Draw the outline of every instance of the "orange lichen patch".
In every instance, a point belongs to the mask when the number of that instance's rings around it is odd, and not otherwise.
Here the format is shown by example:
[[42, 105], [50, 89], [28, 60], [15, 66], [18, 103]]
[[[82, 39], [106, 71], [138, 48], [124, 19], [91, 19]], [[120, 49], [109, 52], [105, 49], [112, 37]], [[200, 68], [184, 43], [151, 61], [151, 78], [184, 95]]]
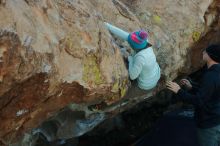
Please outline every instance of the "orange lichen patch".
[[90, 36], [88, 32], [81, 32], [81, 35], [83, 39], [84, 39], [86, 43], [90, 43], [92, 41], [92, 37]]
[[107, 105], [105, 102], [100, 102], [102, 103], [93, 104], [95, 105], [90, 105], [88, 108], [93, 111], [99, 111], [104, 109]]

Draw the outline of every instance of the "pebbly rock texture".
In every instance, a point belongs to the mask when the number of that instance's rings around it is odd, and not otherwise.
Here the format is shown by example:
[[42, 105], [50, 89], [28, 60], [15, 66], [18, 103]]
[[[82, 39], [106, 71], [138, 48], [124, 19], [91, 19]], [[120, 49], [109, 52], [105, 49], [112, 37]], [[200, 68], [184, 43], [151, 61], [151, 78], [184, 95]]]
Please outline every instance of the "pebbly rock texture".
[[0, 128], [0, 138], [3, 144], [7, 144], [16, 141], [24, 132], [36, 127], [43, 121], [50, 117], [60, 109], [71, 103], [79, 103], [90, 104], [105, 101], [110, 103], [121, 98], [127, 87], [128, 78], [126, 69], [118, 47], [113, 43], [110, 35], [106, 30], [96, 13], [94, 5], [89, 2], [71, 1], [36, 1], [10, 0], [0, 6], [0, 18], [3, 20], [0, 25], [1, 29], [0, 33], [1, 63], [0, 77], [1, 81], [0, 88], [0, 117], [1, 121]]
[[197, 58], [201, 58], [201, 50], [205, 47], [211, 44], [219, 44], [220, 42], [220, 5], [220, 1], [216, 0], [211, 4], [205, 13], [204, 17], [205, 23], [205, 28], [203, 37], [200, 39], [194, 44], [193, 45], [190, 51], [190, 55], [192, 64], [192, 69], [195, 70], [200, 67], [201, 67], [202, 63], [202, 60]]
[[[196, 42], [204, 35], [204, 31], [207, 24], [206, 23], [204, 17], [205, 13], [208, 13], [207, 10], [209, 6], [214, 0], [181, 0], [177, 1], [169, 0], [164, 1], [158, 0], [154, 1], [144, 0], [134, 0], [136, 1], [128, 0], [121, 0], [133, 11], [139, 19], [142, 24], [150, 31], [151, 36], [151, 40], [156, 46], [160, 46], [157, 52], [157, 58], [159, 62], [162, 69], [163, 74], [167, 77], [171, 79], [175, 78], [181, 72], [189, 73], [193, 64], [190, 64], [189, 54], [192, 45]], [[212, 21], [210, 19], [210, 24]]]
[[[219, 25], [218, 18], [219, 2], [211, 0], [181, 0], [177, 1], [169, 0], [158, 0], [154, 1], [150, 0], [94, 0], [90, 1], [70, 0], [0, 0], [0, 44], [0, 144], [8, 145], [18, 141], [24, 134], [39, 126], [44, 121], [52, 117], [59, 111], [66, 106], [73, 102], [71, 110], [86, 111], [87, 114], [93, 113], [93, 110], [88, 110], [88, 106], [99, 103], [103, 103], [107, 106], [106, 110], [96, 107], [95, 109], [102, 112], [108, 111], [113, 113], [122, 107], [120, 100], [124, 96], [129, 85], [129, 80], [127, 70], [124, 62], [119, 50], [119, 46], [115, 40], [103, 25], [104, 21], [109, 22], [129, 32], [142, 28], [149, 30], [150, 36], [150, 42], [154, 45], [154, 49], [162, 71], [162, 75], [161, 82], [158, 86], [159, 90], [163, 85], [163, 81], [167, 79], [173, 79], [181, 73], [189, 73], [201, 66], [200, 58], [201, 48], [207, 46], [203, 39], [207, 42], [212, 39], [212, 33], [219, 37]], [[126, 101], [127, 108], [135, 103], [133, 99]], [[124, 47], [128, 47], [128, 43], [123, 43]], [[196, 43], [204, 43], [200, 46]], [[138, 101], [144, 100], [141, 97]], [[216, 38], [214, 42], [219, 42]]]

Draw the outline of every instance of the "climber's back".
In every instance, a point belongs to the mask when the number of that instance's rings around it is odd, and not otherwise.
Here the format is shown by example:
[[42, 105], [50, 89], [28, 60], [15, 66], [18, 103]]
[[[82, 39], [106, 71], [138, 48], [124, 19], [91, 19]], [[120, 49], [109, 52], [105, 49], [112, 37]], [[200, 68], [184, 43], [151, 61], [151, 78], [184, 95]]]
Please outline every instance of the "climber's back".
[[156, 57], [153, 51], [152, 47], [151, 47], [144, 49], [139, 52], [134, 56], [134, 60], [139, 57], [143, 58], [143, 62], [144, 62], [142, 69], [137, 79], [138, 83], [138, 86], [142, 89], [147, 90], [151, 89], [156, 86], [157, 83], [160, 77], [160, 68], [156, 60]]

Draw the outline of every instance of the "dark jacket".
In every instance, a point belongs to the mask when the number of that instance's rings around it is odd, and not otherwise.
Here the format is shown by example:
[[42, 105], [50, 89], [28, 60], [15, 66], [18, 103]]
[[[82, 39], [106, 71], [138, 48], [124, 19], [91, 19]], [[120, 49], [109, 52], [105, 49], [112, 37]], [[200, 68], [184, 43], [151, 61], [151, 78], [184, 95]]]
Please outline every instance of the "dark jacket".
[[193, 104], [195, 108], [195, 117], [197, 124], [198, 128], [210, 128], [215, 126], [220, 125], [220, 64], [214, 64], [216, 65], [212, 65], [209, 69], [207, 69], [202, 77], [202, 80], [201, 85], [198, 90], [193, 94], [189, 92], [182, 89], [178, 90], [177, 96], [185, 101], [186, 101]]

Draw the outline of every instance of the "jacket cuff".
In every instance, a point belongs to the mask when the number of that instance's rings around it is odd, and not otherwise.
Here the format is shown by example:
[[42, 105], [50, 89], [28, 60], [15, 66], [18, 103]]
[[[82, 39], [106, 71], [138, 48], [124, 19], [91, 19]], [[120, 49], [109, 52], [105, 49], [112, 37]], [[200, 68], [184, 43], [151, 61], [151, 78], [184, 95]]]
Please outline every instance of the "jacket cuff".
[[182, 89], [180, 89], [177, 93], [178, 98], [179, 97], [182, 97], [182, 99], [185, 91]]

